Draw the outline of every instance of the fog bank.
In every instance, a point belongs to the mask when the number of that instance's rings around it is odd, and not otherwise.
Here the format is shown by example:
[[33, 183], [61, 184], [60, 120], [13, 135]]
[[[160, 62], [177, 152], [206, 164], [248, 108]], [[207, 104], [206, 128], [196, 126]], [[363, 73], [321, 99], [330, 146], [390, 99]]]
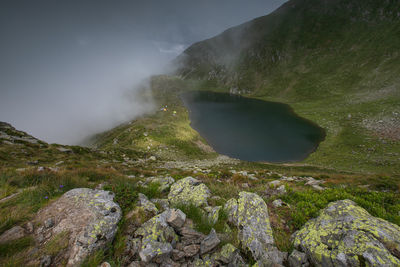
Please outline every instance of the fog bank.
[[124, 0], [118, 1], [96, 0], [79, 1], [75, 0], [61, 1], [37, 0], [33, 1], [5, 0], [0, 3], [0, 84], [0, 121], [10, 122], [16, 127], [50, 143], [76, 144], [89, 135], [106, 130], [123, 122], [134, 118], [152, 109], [152, 104], [131, 96], [146, 83], [146, 79], [151, 75], [165, 72], [167, 64], [192, 43], [215, 35], [227, 28], [272, 11], [284, 2], [280, 0], [261, 1], [228, 0], [214, 1], [210, 0], [198, 1], [185, 0], [155, 1]]

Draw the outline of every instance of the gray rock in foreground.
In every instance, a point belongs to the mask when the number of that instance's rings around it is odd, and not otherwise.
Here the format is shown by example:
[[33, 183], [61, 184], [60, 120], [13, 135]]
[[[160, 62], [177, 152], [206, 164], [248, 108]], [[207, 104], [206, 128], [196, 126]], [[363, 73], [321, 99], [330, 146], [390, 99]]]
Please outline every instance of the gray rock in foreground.
[[228, 216], [230, 222], [237, 226], [239, 230], [238, 237], [244, 250], [250, 251], [254, 259], [255, 259], [261, 262], [270, 262], [275, 264], [281, 264], [285, 261], [287, 254], [279, 251], [275, 245], [268, 212], [268, 207], [262, 198], [256, 194], [245, 192], [240, 192], [238, 200], [233, 199], [229, 200], [225, 206]]
[[296, 249], [307, 254], [308, 260], [315, 266], [389, 266], [400, 266], [400, 227], [382, 219], [371, 216], [366, 210], [356, 205], [353, 201], [347, 200], [342, 200], [331, 203], [320, 213], [319, 217], [311, 220], [305, 224], [303, 228], [294, 235], [294, 244]]
[[187, 177], [174, 183], [171, 187], [170, 194], [169, 192], [168, 198], [169, 202], [173, 205], [180, 204], [192, 204], [198, 206], [207, 206], [208, 204], [207, 200], [211, 195], [210, 191], [205, 184], [202, 183], [198, 180], [192, 177]]
[[105, 248], [107, 244], [113, 240], [117, 230], [117, 225], [121, 217], [121, 209], [113, 200], [114, 196], [111, 192], [100, 190], [93, 190], [85, 188], [78, 188], [67, 192], [57, 200], [38, 212], [35, 221], [42, 225], [48, 226], [36, 228], [35, 235], [36, 240], [41, 244], [45, 243], [55, 237], [63, 234], [67, 234], [69, 246], [61, 257], [65, 259], [68, 266], [78, 266], [84, 259], [95, 251], [99, 249]]

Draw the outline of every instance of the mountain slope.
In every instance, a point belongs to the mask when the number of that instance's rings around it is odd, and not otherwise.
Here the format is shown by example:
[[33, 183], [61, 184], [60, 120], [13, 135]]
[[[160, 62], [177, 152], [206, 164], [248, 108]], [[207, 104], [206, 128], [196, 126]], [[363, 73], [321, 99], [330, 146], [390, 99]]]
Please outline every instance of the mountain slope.
[[[399, 67], [400, 27], [400, 5], [398, 1], [318, 0], [295, 0], [287, 3], [271, 14], [230, 29], [211, 39], [190, 46], [177, 61], [182, 64], [179, 73], [188, 78], [206, 78], [230, 87], [261, 94], [309, 99], [317, 97], [314, 91], [332, 96], [350, 90], [364, 90], [361, 85], [367, 83], [374, 70], [385, 73], [389, 68], [393, 74]], [[398, 83], [398, 78], [389, 75], [379, 80]], [[304, 74], [315, 84], [303, 84], [301, 78]]]
[[176, 60], [179, 75], [185, 79], [203, 80], [205, 89], [237, 93], [252, 97], [288, 103], [293, 107], [296, 113], [317, 123], [328, 131], [326, 141], [303, 163], [341, 169], [372, 172], [399, 171], [400, 145], [400, 76], [400, 1], [325, 0], [291, 0], [271, 14], [232, 28], [213, 38], [197, 43], [190, 47]]

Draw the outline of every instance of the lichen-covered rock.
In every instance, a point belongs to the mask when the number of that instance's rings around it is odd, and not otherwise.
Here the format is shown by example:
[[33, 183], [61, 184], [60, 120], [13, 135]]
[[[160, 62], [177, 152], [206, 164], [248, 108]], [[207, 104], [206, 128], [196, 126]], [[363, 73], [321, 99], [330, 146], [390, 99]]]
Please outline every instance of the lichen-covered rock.
[[303, 228], [294, 235], [294, 242], [295, 248], [306, 253], [311, 263], [318, 266], [400, 266], [400, 227], [382, 219], [371, 216], [367, 211], [356, 205], [353, 201], [347, 200], [342, 200], [331, 203], [320, 213], [319, 217], [311, 220], [305, 224]]
[[288, 259], [288, 262], [290, 267], [296, 267], [306, 265], [308, 261], [307, 260], [307, 255], [304, 253], [297, 251], [299, 250], [294, 250], [290, 255]]
[[179, 239], [172, 227], [168, 225], [167, 220], [170, 210], [168, 210], [152, 218], [143, 224], [142, 224], [140, 228], [134, 233], [135, 237], [142, 237], [142, 245], [139, 254], [142, 260], [142, 261], [149, 262], [156, 257], [161, 257], [169, 254], [172, 252], [172, 248], [171, 243], [176, 243]]
[[166, 177], [150, 177], [146, 179], [145, 184], [147, 185], [152, 183], [156, 183], [160, 185], [159, 190], [162, 192], [164, 192], [168, 190], [171, 185], [175, 182], [174, 178], [168, 176]]
[[207, 237], [206, 236], [202, 242], [201, 241], [200, 248], [201, 254], [205, 254], [211, 251], [219, 245], [220, 241], [216, 233], [215, 229], [212, 229]]
[[143, 194], [139, 193], [138, 196], [138, 206], [142, 207], [144, 211], [155, 215], [156, 214], [159, 212], [155, 204], [148, 200], [148, 198]]
[[194, 267], [211, 267], [213, 266], [213, 262], [208, 258], [204, 258], [206, 259], [196, 259], [190, 264], [187, 266]]
[[234, 258], [235, 254], [238, 250], [236, 247], [229, 243], [222, 247], [220, 251], [214, 254], [214, 258], [215, 260], [223, 263], [223, 264], [227, 264], [232, 262]]
[[164, 211], [169, 209], [170, 207], [169, 208], [169, 203], [168, 199], [151, 199], [150, 201], [155, 204], [160, 206]]
[[237, 219], [238, 203], [236, 199], [232, 198], [233, 199], [228, 200], [225, 205], [224, 208], [228, 215], [228, 221], [233, 224], [236, 225], [237, 225]]
[[197, 206], [208, 206], [207, 199], [211, 196], [210, 191], [207, 186], [196, 179], [191, 177], [187, 177], [178, 181], [172, 185], [168, 197], [169, 202], [173, 205], [180, 204], [193, 204]]
[[238, 201], [237, 220], [236, 224], [239, 229], [238, 237], [244, 249], [248, 249], [256, 260], [262, 259], [266, 255], [268, 251], [275, 249], [272, 229], [270, 223], [267, 205], [261, 197], [254, 193], [240, 192]]
[[78, 188], [67, 192], [57, 200], [48, 206], [38, 212], [35, 221], [43, 226], [45, 221], [51, 218], [52, 222], [51, 227], [38, 227], [35, 232], [35, 236], [36, 240], [45, 243], [50, 240], [53, 236], [63, 233], [68, 233], [69, 245], [62, 257], [66, 260], [68, 266], [78, 266], [85, 258], [96, 250], [104, 248], [107, 244], [113, 240], [117, 230], [117, 225], [121, 217], [121, 209], [113, 200], [114, 196], [111, 192], [100, 190], [95, 190], [84, 188]]
[[219, 216], [219, 213], [222, 207], [220, 206], [216, 206], [214, 207], [206, 207], [204, 208], [205, 210], [208, 214], [208, 218], [211, 222], [215, 224], [218, 220]]
[[147, 263], [154, 259], [156, 257], [167, 257], [169, 256], [173, 249], [171, 244], [169, 243], [163, 242], [159, 242], [152, 240], [148, 240], [142, 247], [139, 253], [139, 255], [142, 261]]

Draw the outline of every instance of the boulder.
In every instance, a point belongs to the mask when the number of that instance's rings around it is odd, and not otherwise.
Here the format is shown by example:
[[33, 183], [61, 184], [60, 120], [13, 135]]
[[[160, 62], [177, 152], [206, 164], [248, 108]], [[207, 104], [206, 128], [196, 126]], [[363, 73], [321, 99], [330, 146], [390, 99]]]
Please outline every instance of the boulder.
[[294, 245], [296, 249], [305, 253], [313, 265], [321, 266], [400, 266], [400, 227], [382, 219], [371, 216], [366, 210], [358, 206], [352, 200], [341, 200], [329, 204], [325, 209], [321, 211], [319, 217], [311, 220], [304, 225], [302, 229], [295, 233], [294, 238]]
[[169, 188], [175, 181], [173, 177], [168, 176], [166, 177], [150, 177], [145, 180], [145, 184], [147, 185], [152, 183], [156, 183], [160, 185], [159, 190], [162, 192], [166, 192]]
[[179, 239], [172, 227], [168, 225], [167, 221], [170, 211], [168, 210], [152, 218], [143, 224], [138, 228], [134, 234], [135, 237], [142, 237], [142, 245], [140, 249], [139, 255], [144, 262], [148, 262], [152, 261], [156, 257], [161, 257], [169, 255], [172, 251], [172, 244], [176, 243]]
[[306, 179], [307, 183], [306, 181], [305, 185], [313, 186], [315, 185], [319, 185], [325, 182], [322, 180], [317, 180], [312, 177], [307, 177]]
[[238, 249], [231, 244], [229, 243], [222, 247], [220, 251], [214, 254], [214, 259], [224, 264], [227, 264], [232, 262], [236, 253], [237, 253]]
[[36, 240], [42, 243], [46, 243], [54, 236], [63, 233], [68, 233], [69, 245], [62, 257], [66, 262], [68, 266], [77, 266], [88, 256], [96, 250], [105, 248], [108, 243], [112, 241], [117, 231], [117, 225], [121, 217], [121, 209], [113, 200], [114, 196], [112, 192], [82, 188], [77, 188], [67, 192], [57, 200], [38, 212], [34, 222], [47, 227], [38, 227], [35, 232], [35, 236]]
[[186, 220], [186, 216], [181, 210], [177, 209], [171, 209], [168, 215], [167, 220], [168, 224], [172, 226], [174, 229], [178, 229], [182, 227], [184, 224]]
[[194, 256], [199, 253], [200, 249], [200, 245], [192, 244], [193, 245], [189, 245], [183, 248], [183, 250], [185, 254], [186, 257], [190, 257], [189, 258]]
[[278, 187], [281, 183], [281, 181], [279, 180], [276, 180], [269, 182], [268, 185], [273, 188]]
[[300, 266], [307, 265], [308, 261], [307, 260], [307, 255], [304, 253], [297, 251], [299, 250], [294, 250], [291, 254], [288, 259], [288, 262], [290, 267], [296, 267]]
[[280, 260], [276, 262], [281, 264], [281, 260], [274, 256], [278, 254], [283, 257], [275, 247], [273, 235], [269, 217], [267, 205], [261, 197], [254, 193], [240, 192], [239, 194], [237, 214], [237, 221], [233, 223], [239, 228], [238, 237], [244, 250], [245, 249], [250, 251], [254, 259], [259, 260], [266, 258], [275, 258], [272, 260]]
[[228, 200], [225, 205], [224, 208], [228, 215], [228, 222], [230, 222], [232, 224], [237, 225], [237, 223], [238, 203], [236, 199], [232, 198], [233, 199]]
[[14, 227], [4, 232], [0, 237], [0, 244], [6, 243], [14, 240], [19, 239], [25, 236], [25, 229], [19, 226], [14, 226]]
[[219, 245], [220, 241], [214, 229], [212, 229], [209, 235], [204, 238], [200, 245], [200, 250], [201, 254], [205, 254], [211, 251]]
[[211, 267], [213, 266], [213, 262], [208, 258], [203, 258], [205, 259], [196, 259], [190, 264], [188, 265], [191, 267]]
[[185, 257], [185, 252], [175, 249], [172, 252], [171, 258], [175, 261], [179, 261]]
[[185, 226], [179, 230], [180, 235], [182, 236], [181, 239], [182, 244], [186, 245], [191, 244], [200, 244], [203, 240], [206, 237], [201, 233], [196, 231], [191, 228]]
[[150, 201], [155, 204], [157, 204], [164, 210], [168, 210], [170, 208], [169, 205], [169, 201], [166, 199], [151, 199]]
[[154, 215], [158, 213], [159, 212], [155, 205], [150, 201], [148, 199], [144, 194], [139, 193], [138, 196], [138, 206], [142, 207], [144, 211], [145, 211]]
[[196, 179], [191, 177], [187, 177], [178, 181], [172, 185], [168, 197], [169, 202], [173, 205], [180, 204], [191, 204], [195, 205], [199, 207], [208, 205], [207, 200], [210, 196], [210, 191], [207, 186]]
[[261, 197], [253, 193], [239, 192], [238, 207], [237, 225], [239, 228], [239, 239], [244, 247], [244, 249], [249, 249], [255, 259], [260, 259], [268, 251], [270, 247], [274, 245], [274, 239], [272, 235], [272, 230], [269, 218], [267, 205]]
[[139, 255], [142, 261], [146, 263], [150, 262], [152, 260], [157, 257], [167, 257], [169, 256], [173, 249], [171, 243], [152, 241], [154, 240], [148, 240], [142, 247], [139, 253]]

